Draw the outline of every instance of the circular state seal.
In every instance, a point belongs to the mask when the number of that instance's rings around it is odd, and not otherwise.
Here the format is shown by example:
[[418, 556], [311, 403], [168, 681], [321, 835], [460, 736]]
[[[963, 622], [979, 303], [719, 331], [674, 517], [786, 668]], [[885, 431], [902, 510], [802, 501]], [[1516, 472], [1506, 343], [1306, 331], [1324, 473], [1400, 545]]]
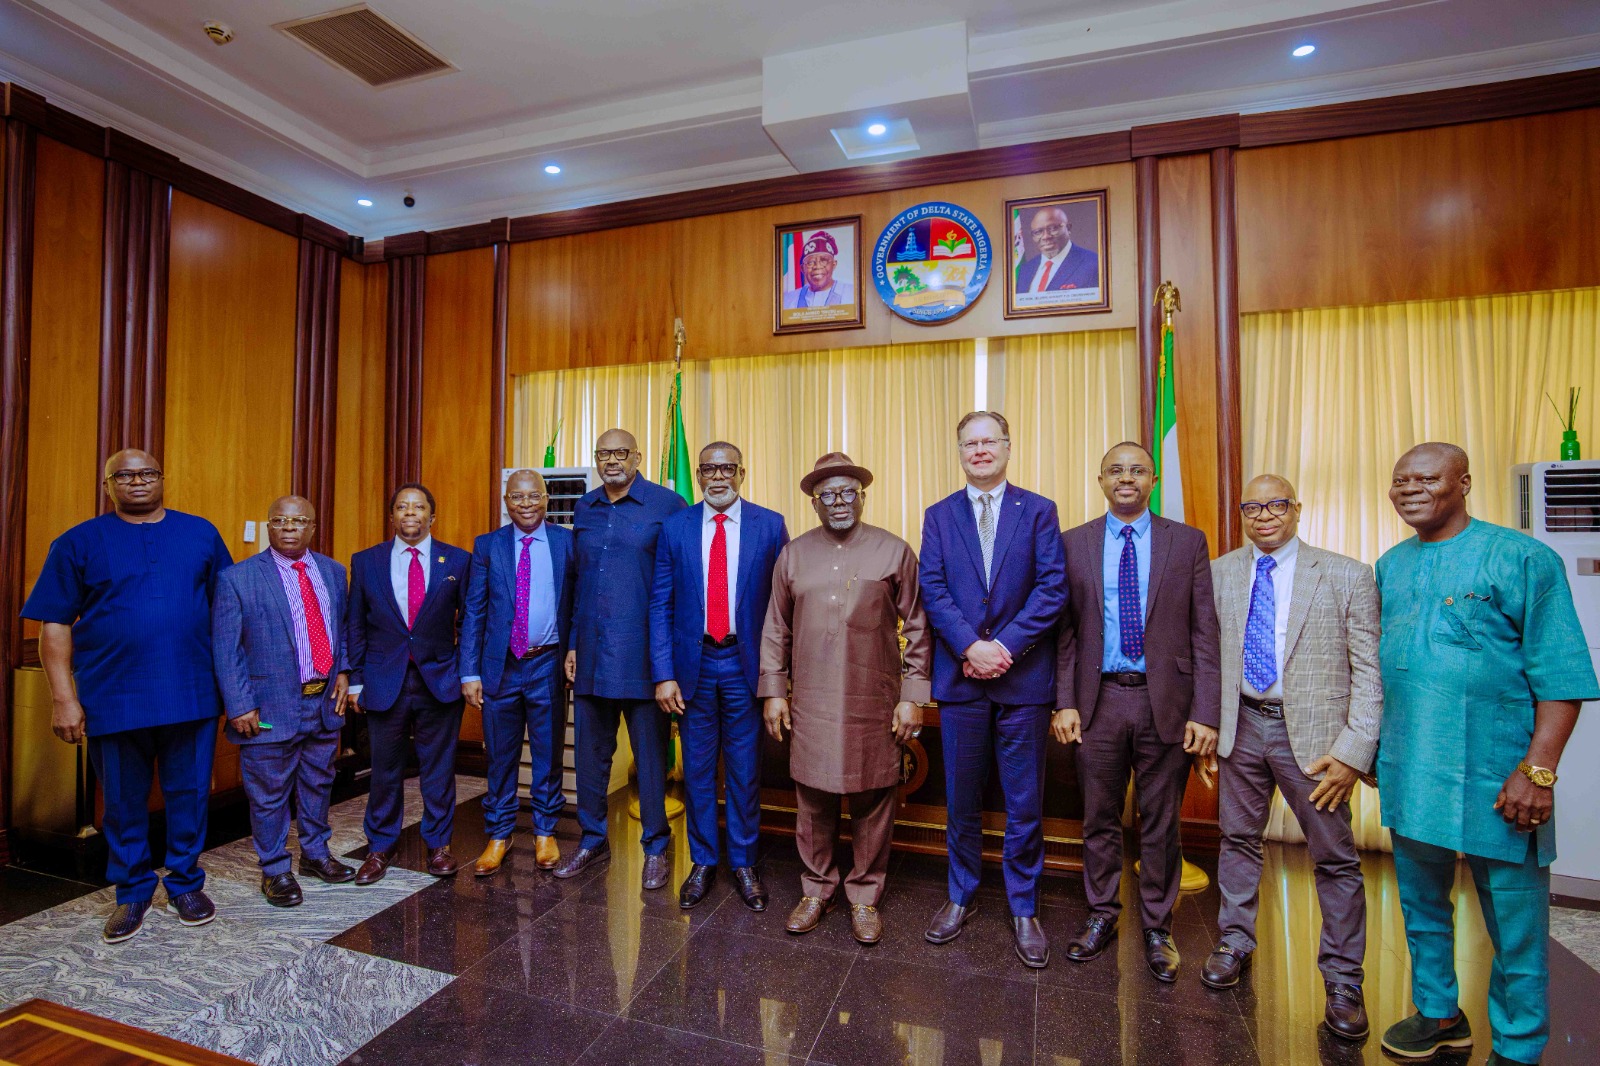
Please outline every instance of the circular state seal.
[[909, 321], [926, 324], [948, 321], [965, 312], [984, 290], [991, 272], [992, 248], [985, 228], [971, 212], [947, 202], [925, 202], [902, 211], [883, 230], [874, 245], [871, 270], [874, 284], [882, 300], [895, 314]]

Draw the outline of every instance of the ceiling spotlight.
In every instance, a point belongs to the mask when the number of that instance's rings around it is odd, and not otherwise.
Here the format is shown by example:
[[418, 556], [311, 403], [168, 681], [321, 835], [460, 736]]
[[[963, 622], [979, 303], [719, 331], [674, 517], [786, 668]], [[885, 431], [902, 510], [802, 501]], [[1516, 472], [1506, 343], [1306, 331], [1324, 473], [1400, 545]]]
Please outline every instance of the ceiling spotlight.
[[366, 207], [373, 207], [373, 200], [366, 198], [358, 198], [356, 202], [359, 206]]
[[1316, 51], [1316, 46], [1312, 44], [1303, 44], [1293, 49], [1291, 55], [1297, 58], [1302, 58], [1310, 55]]
[[562, 168], [558, 165], [552, 163], [544, 166], [543, 169], [546, 174], [555, 175], [562, 173]]
[[867, 132], [874, 137], [883, 136], [887, 131], [887, 127], [884, 123], [878, 122], [872, 124], [867, 127]]

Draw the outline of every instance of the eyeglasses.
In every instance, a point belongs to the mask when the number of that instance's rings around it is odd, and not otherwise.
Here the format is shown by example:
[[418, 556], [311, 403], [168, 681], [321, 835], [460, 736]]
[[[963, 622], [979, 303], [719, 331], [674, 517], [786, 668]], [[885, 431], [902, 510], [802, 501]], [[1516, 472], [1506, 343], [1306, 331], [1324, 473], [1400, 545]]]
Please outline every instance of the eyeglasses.
[[119, 470], [107, 476], [109, 480], [120, 486], [125, 486], [136, 483], [141, 484], [149, 484], [154, 483], [162, 479], [164, 475], [160, 470], [146, 468], [135, 470]]
[[594, 458], [597, 463], [603, 463], [610, 460], [625, 462], [634, 454], [634, 449], [623, 448], [615, 449], [595, 449]]
[[1281, 516], [1286, 515], [1296, 501], [1280, 498], [1267, 501], [1263, 503], [1251, 501], [1240, 505], [1240, 510], [1243, 516], [1248, 519], [1258, 518], [1264, 511], [1274, 516]]
[[508, 503], [516, 505], [522, 505], [536, 503], [545, 498], [544, 494], [536, 492], [519, 492], [515, 493], [506, 493], [506, 499]]
[[832, 506], [840, 502], [851, 504], [855, 503], [861, 494], [859, 490], [851, 489], [834, 491], [830, 490], [817, 493], [814, 498], [826, 506]]
[[1154, 475], [1150, 468], [1138, 465], [1127, 467], [1116, 465], [1103, 469], [1102, 476], [1114, 479], [1119, 479], [1126, 475], [1136, 479]]
[[1055, 223], [1039, 228], [1035, 228], [1030, 231], [1033, 237], [1037, 238], [1053, 234], [1059, 234], [1064, 232], [1069, 228], [1066, 224]]
[[707, 479], [720, 478], [731, 481], [738, 473], [740, 465], [731, 463], [704, 463], [699, 465], [698, 472], [701, 477]]
[[1009, 444], [1009, 438], [1004, 437], [1000, 438], [984, 438], [968, 440], [960, 442], [959, 446], [962, 451], [970, 453], [980, 449], [993, 450], [1001, 444]]
[[277, 529], [304, 529], [314, 524], [314, 519], [306, 516], [274, 516], [267, 521], [270, 528]]

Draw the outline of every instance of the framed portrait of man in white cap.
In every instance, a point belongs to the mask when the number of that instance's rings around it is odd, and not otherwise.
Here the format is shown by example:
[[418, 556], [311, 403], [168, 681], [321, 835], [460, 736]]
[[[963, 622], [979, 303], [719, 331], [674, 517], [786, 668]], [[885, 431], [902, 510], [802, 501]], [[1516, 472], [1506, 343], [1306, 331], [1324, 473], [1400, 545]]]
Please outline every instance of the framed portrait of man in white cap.
[[784, 224], [775, 226], [774, 333], [861, 328], [864, 324], [859, 286], [861, 278], [861, 216], [855, 216]]

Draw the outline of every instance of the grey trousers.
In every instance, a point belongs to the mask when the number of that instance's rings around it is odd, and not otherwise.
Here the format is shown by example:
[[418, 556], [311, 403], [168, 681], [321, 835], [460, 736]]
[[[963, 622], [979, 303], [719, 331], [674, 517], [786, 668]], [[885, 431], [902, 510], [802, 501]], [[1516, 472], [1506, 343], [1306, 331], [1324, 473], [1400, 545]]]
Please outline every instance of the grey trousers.
[[1263, 838], [1275, 785], [1306, 834], [1323, 921], [1319, 954], [1319, 969], [1328, 982], [1361, 985], [1366, 935], [1363, 879], [1351, 827], [1351, 814], [1348, 802], [1333, 810], [1317, 811], [1308, 798], [1319, 782], [1306, 776], [1291, 750], [1285, 722], [1240, 705], [1234, 748], [1219, 768], [1221, 847], [1218, 868], [1218, 885], [1222, 901], [1218, 921], [1223, 942], [1240, 951], [1253, 951], [1263, 862]]

